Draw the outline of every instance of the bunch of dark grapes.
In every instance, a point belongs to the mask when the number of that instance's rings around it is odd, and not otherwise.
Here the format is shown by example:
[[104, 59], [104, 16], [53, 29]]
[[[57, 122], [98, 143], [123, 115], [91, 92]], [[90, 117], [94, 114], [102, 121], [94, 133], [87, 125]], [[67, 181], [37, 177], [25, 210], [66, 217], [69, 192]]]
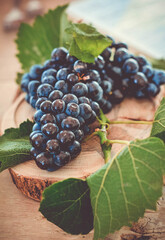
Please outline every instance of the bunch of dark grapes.
[[62, 47], [53, 49], [51, 59], [46, 61], [43, 65], [36, 65], [32, 66], [29, 72], [23, 75], [21, 85], [22, 90], [27, 93], [26, 100], [31, 106], [37, 110], [34, 116], [35, 123], [31, 134], [30, 139], [32, 145], [31, 154], [37, 165], [42, 169], [51, 170], [55, 170], [64, 165], [77, 156], [81, 151], [81, 143], [85, 135], [89, 134], [90, 130], [90, 124], [94, 123], [101, 107], [104, 113], [109, 112], [114, 104], [118, 104], [126, 97], [146, 98], [155, 96], [159, 93], [161, 84], [165, 83], [165, 71], [154, 70], [149, 62], [142, 56], [137, 57], [130, 53], [125, 43], [117, 43], [117, 45], [111, 37], [112, 45], [104, 50], [102, 54], [96, 58], [93, 64], [85, 63], [70, 55], [66, 49]]

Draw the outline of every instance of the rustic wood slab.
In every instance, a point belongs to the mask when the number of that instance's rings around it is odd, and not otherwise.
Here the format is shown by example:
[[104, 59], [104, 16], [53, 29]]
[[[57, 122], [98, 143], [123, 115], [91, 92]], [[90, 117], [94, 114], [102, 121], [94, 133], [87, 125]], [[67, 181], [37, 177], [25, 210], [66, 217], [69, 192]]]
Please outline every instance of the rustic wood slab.
[[[19, 189], [26, 195], [31, 198], [37, 200], [41, 200], [43, 190], [48, 186], [54, 182], [60, 181], [64, 179], [72, 177], [84, 179], [100, 168], [104, 163], [104, 161], [98, 138], [94, 137], [82, 144], [82, 151], [78, 157], [72, 161], [62, 168], [57, 171], [51, 172], [45, 171], [38, 168], [33, 160], [20, 164], [14, 167], [9, 170], [12, 176], [13, 180], [17, 187]], [[120, 104], [115, 106], [113, 110], [107, 115], [108, 118], [114, 120], [128, 119], [143, 120], [152, 120], [155, 112], [159, 104], [161, 99], [164, 94], [163, 89], [160, 94], [156, 98], [152, 100], [146, 100], [126, 99]], [[25, 95], [23, 93], [18, 96], [16, 100], [6, 113], [2, 121], [1, 127], [2, 133], [6, 128], [13, 127], [18, 127], [20, 123], [28, 119], [32, 120], [35, 111], [24, 99]], [[109, 139], [119, 139], [132, 140], [135, 138], [140, 138], [140, 139], [148, 137], [152, 126], [148, 125], [133, 124], [131, 125], [126, 124], [122, 125], [112, 125], [109, 130]], [[123, 145], [118, 144], [114, 144], [112, 148], [112, 158], [116, 153]]]
[[[55, 172], [50, 172], [44, 171], [38, 168], [33, 160], [17, 165], [9, 170], [13, 180], [19, 190], [27, 196], [36, 200], [41, 200], [41, 195], [44, 188], [56, 181], [59, 181], [69, 177], [85, 178], [98, 169], [104, 164], [103, 156], [101, 150], [98, 137], [95, 137], [82, 144], [82, 152], [77, 158], [62, 168]], [[107, 116], [110, 120], [125, 120], [129, 119], [140, 120], [152, 120], [155, 112], [162, 98], [165, 94], [164, 88], [161, 92], [155, 99], [149, 100], [145, 100], [125, 99], [120, 105], [116, 105], [113, 109]], [[24, 101], [24, 94], [20, 94], [11, 107], [6, 113], [2, 121], [1, 128], [2, 133], [6, 128], [13, 127], [18, 127], [20, 123], [28, 119], [32, 120], [35, 110]], [[119, 231], [114, 234], [112, 234], [105, 239], [115, 239], [113, 240], [122, 239], [139, 239], [143, 236], [153, 236], [150, 232], [152, 227], [156, 229], [155, 225], [149, 223], [149, 221], [152, 216], [154, 222], [161, 225], [161, 233], [163, 234], [162, 224], [159, 223], [157, 213], [150, 212], [146, 212], [145, 218], [141, 220], [137, 224], [133, 225], [132, 229], [124, 227]], [[133, 125], [124, 124], [122, 125], [112, 125], [109, 130], [109, 139], [115, 139], [132, 140], [135, 138], [144, 138], [150, 135], [151, 125]], [[114, 144], [112, 148], [112, 158], [123, 145], [118, 144]], [[92, 239], [93, 231], [88, 235], [83, 239]], [[76, 236], [72, 239], [81, 239], [81, 237]], [[154, 236], [160, 235], [159, 230]], [[63, 231], [61, 231], [59, 236], [63, 236]], [[68, 234], [68, 237], [66, 233], [66, 239], [70, 239]], [[144, 228], [145, 221], [147, 223]]]

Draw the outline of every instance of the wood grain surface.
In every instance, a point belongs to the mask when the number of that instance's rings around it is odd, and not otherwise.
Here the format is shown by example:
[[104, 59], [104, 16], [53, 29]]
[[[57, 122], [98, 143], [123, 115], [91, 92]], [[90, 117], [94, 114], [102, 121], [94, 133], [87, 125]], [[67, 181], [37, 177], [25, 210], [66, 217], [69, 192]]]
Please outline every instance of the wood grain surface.
[[[55, 172], [49, 172], [39, 169], [35, 164], [33, 160], [18, 165], [10, 169], [10, 172], [13, 180], [18, 189], [27, 196], [36, 200], [40, 200], [42, 191], [46, 187], [54, 182], [70, 177], [85, 178], [93, 172], [94, 172], [104, 164], [98, 138], [96, 137], [83, 144], [81, 154], [75, 159], [64, 167]], [[126, 99], [120, 104], [115, 106], [111, 112], [106, 116], [112, 120], [125, 120], [129, 119], [140, 120], [152, 120], [155, 112], [162, 98], [165, 94], [164, 87], [158, 96], [151, 100], [144, 100]], [[158, 217], [160, 212], [154, 212], [148, 211], [143, 219], [139, 221], [139, 223], [134, 224], [132, 228], [123, 227], [121, 230], [107, 237], [107, 239], [115, 239], [113, 240], [122, 239], [139, 239], [143, 236], [152, 236], [151, 228], [154, 228], [154, 236], [164, 237], [164, 226]], [[24, 101], [24, 94], [20, 94], [5, 114], [2, 120], [1, 127], [2, 132], [9, 127], [17, 127], [22, 122], [28, 118], [32, 121], [35, 110]], [[112, 125], [109, 129], [109, 139], [117, 139], [132, 140], [135, 138], [144, 138], [150, 135], [151, 125], [127, 124], [122, 125]], [[49, 223], [53, 230], [55, 237], [49, 239], [92, 239], [93, 231], [91, 231], [87, 236], [72, 236], [63, 232], [62, 230], [50, 223], [40, 215], [35, 208], [35, 218], [40, 216], [40, 222], [44, 222], [44, 228], [46, 223], [47, 228], [43, 230], [46, 235], [46, 231], [49, 227]], [[112, 148], [112, 158], [123, 145], [118, 144], [114, 144]], [[160, 210], [162, 213], [162, 205], [164, 210], [165, 201], [162, 199], [158, 205]], [[19, 213], [23, 214], [26, 208], [23, 208]], [[35, 201], [31, 206], [36, 206]], [[160, 230], [156, 230], [158, 226]], [[24, 229], [22, 233], [26, 233]], [[25, 196], [26, 202], [28, 200]]]

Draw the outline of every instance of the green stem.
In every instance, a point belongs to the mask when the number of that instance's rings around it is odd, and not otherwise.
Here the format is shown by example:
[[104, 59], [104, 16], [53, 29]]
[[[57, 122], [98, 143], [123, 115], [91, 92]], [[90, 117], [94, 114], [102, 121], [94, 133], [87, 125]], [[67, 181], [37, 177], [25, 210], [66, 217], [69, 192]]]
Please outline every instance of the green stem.
[[106, 141], [110, 144], [118, 143], [119, 144], [124, 144], [129, 145], [130, 142], [126, 140], [108, 140]]
[[150, 124], [153, 124], [153, 121], [143, 121], [131, 120], [127, 120], [125, 121], [111, 121], [108, 123], [113, 124], [148, 124], [146, 125]]

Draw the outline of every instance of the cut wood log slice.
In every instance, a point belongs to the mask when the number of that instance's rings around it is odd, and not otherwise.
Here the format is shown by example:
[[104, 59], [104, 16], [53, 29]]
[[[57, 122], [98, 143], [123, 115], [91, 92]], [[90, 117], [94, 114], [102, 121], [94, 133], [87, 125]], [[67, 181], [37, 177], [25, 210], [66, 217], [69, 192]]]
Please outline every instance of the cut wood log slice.
[[[99, 169], [104, 163], [103, 155], [101, 149], [98, 137], [93, 137], [82, 144], [82, 151], [79, 156], [65, 166], [58, 170], [53, 172], [49, 172], [44, 170], [39, 169], [36, 165], [34, 160], [28, 161], [20, 164], [16, 166], [9, 169], [14, 182], [19, 190], [27, 196], [35, 200], [41, 200], [43, 190], [48, 186], [54, 182], [60, 181], [71, 177], [84, 179]], [[165, 94], [164, 88], [156, 98], [150, 100], [146, 100], [126, 99], [120, 104], [116, 105], [113, 109], [107, 116], [110, 120], [126, 120], [130, 119], [139, 120], [153, 120], [154, 114], [156, 110], [159, 105], [162, 98]], [[3, 133], [5, 129], [12, 127], [18, 127], [20, 123], [28, 119], [32, 120], [35, 111], [24, 99], [25, 95], [22, 93], [17, 98], [13, 104], [4, 116], [1, 125], [1, 132]], [[142, 139], [149, 136], [151, 128], [151, 125], [129, 124], [124, 124], [120, 125], [111, 125], [109, 129], [109, 138], [113, 139], [132, 140], [136, 138]], [[114, 144], [112, 148], [112, 158], [123, 145], [119, 144]]]

